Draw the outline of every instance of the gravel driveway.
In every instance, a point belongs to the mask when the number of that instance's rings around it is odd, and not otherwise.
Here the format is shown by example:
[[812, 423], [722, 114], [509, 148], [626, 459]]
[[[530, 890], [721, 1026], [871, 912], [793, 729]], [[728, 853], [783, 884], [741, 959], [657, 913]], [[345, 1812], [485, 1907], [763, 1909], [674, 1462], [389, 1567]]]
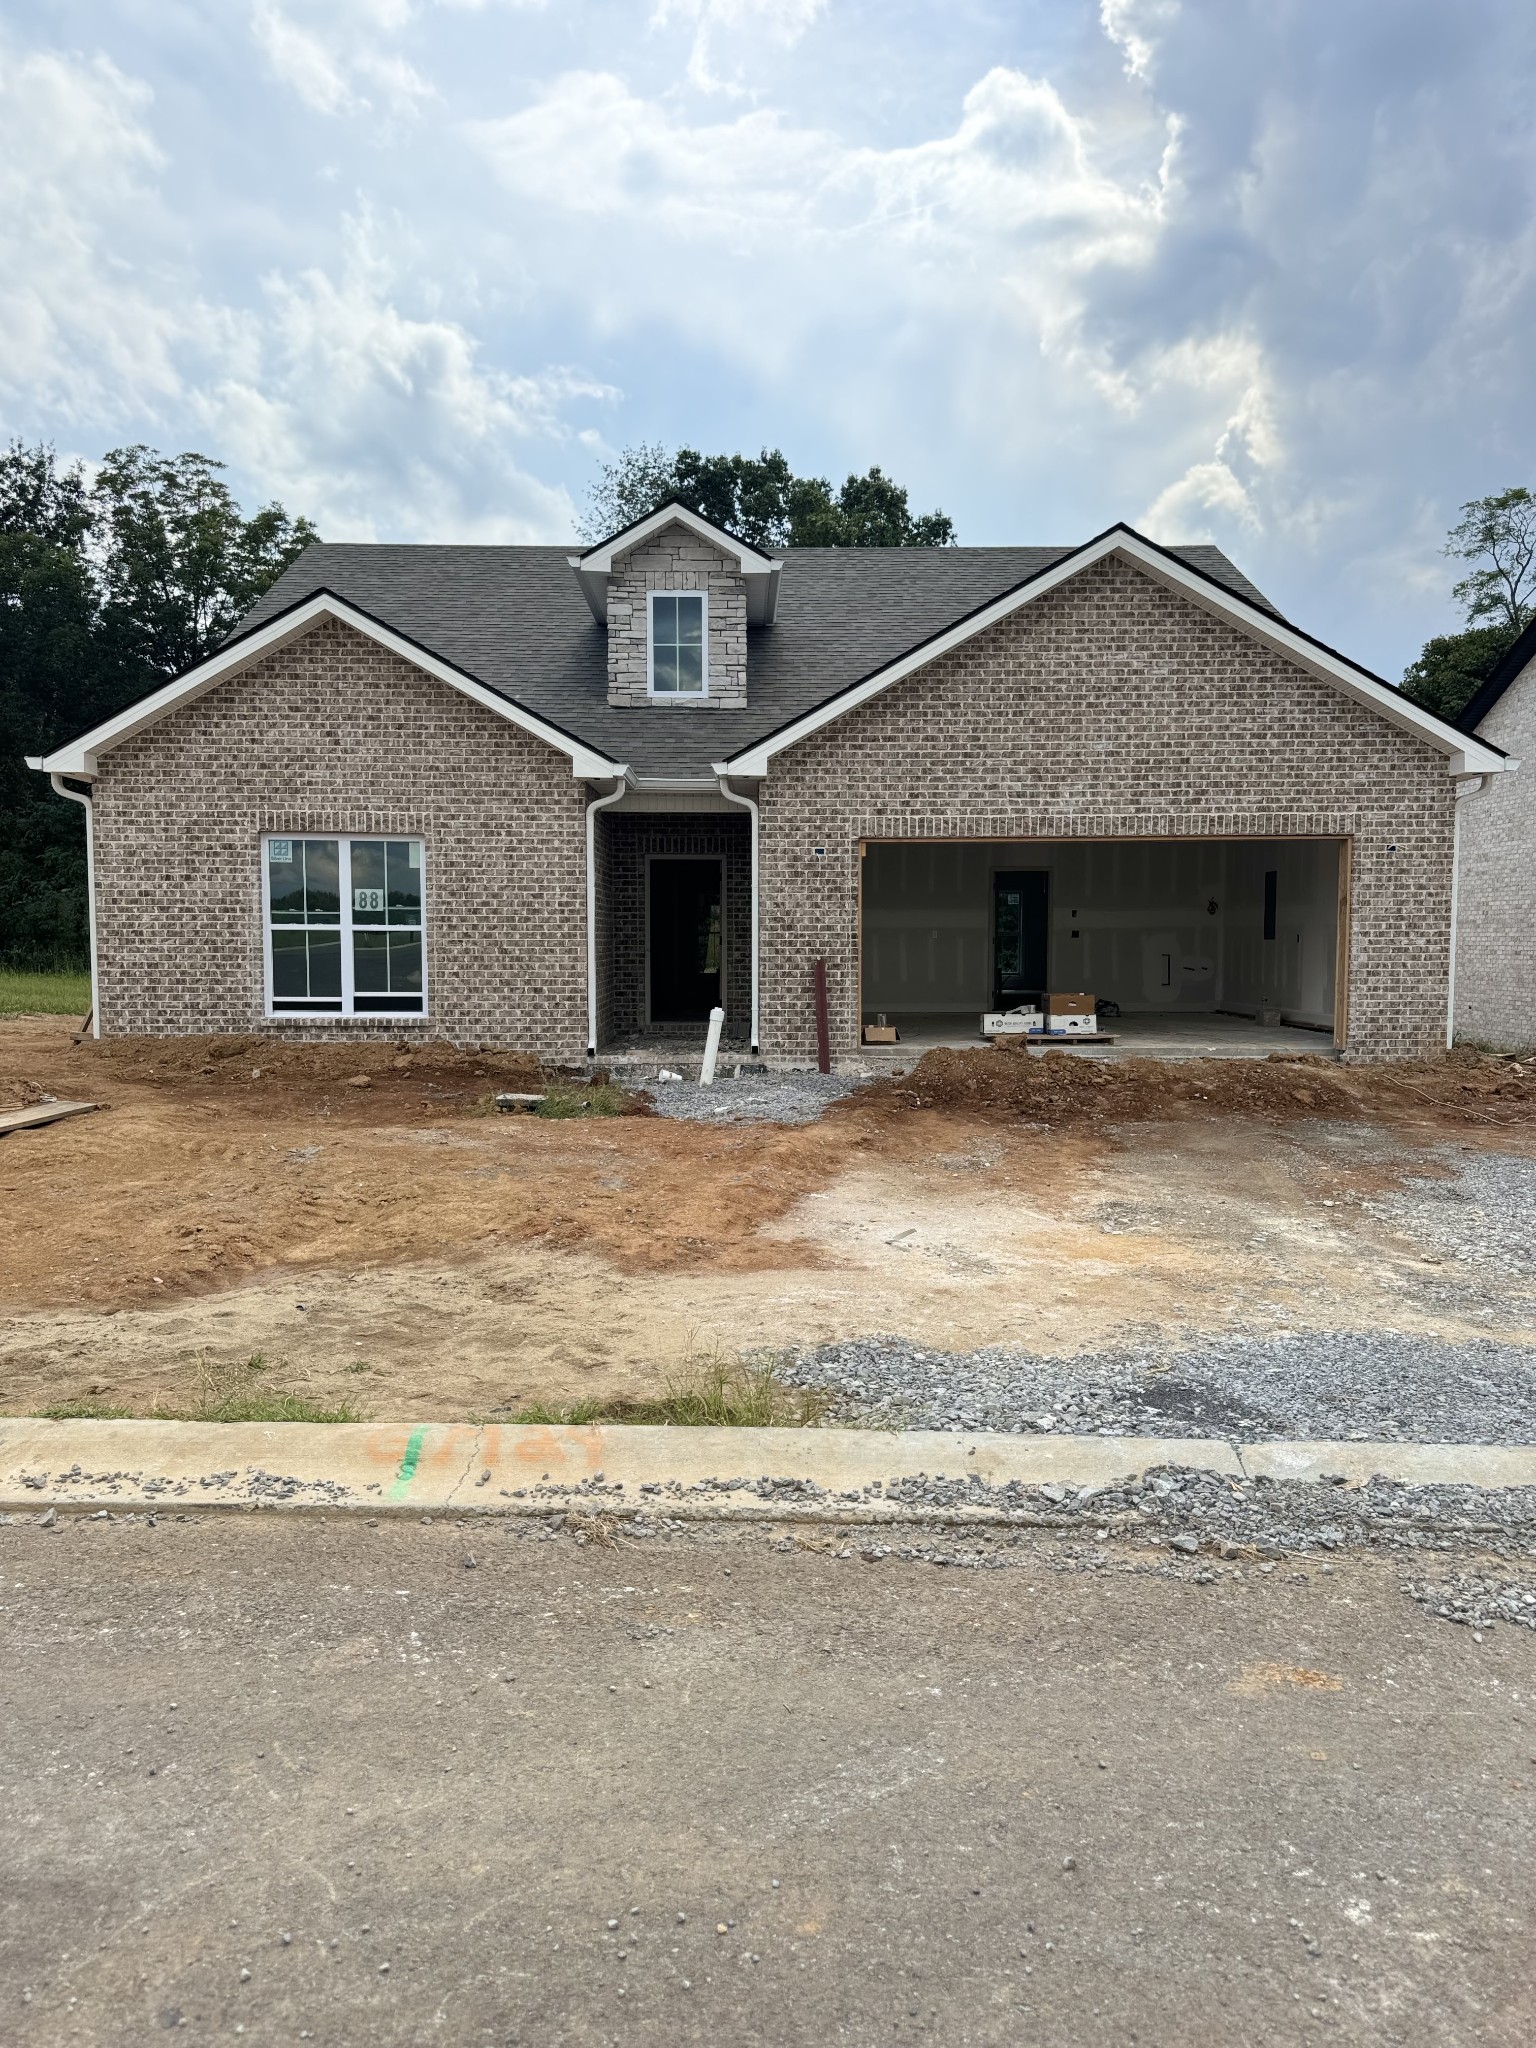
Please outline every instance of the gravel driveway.
[[[1455, 1443], [1536, 1443], [1536, 1160], [1446, 1144], [1425, 1156], [1429, 1172], [1359, 1203], [1373, 1230], [1382, 1225], [1416, 1263], [1402, 1289], [1406, 1327], [1275, 1330], [1272, 1325], [1192, 1338], [1172, 1330], [1121, 1346], [1065, 1355], [998, 1346], [953, 1354], [894, 1332], [798, 1350], [783, 1362], [788, 1380], [832, 1391], [836, 1420], [909, 1428], [1376, 1440]], [[1459, 1341], [1422, 1332], [1425, 1310], [1493, 1324], [1500, 1334]], [[1139, 1219], [1115, 1217], [1113, 1203], [1100, 1205], [1101, 1228], [1130, 1228]]]
[[1235, 1338], [1184, 1350], [1144, 1350], [1047, 1357], [1001, 1348], [947, 1355], [892, 1336], [831, 1344], [795, 1354], [783, 1364], [784, 1376], [797, 1384], [833, 1390], [836, 1419], [890, 1427], [1292, 1439], [1332, 1438], [1441, 1443], [1536, 1443], [1536, 1350], [1486, 1339], [1457, 1344], [1384, 1332], [1348, 1331]]

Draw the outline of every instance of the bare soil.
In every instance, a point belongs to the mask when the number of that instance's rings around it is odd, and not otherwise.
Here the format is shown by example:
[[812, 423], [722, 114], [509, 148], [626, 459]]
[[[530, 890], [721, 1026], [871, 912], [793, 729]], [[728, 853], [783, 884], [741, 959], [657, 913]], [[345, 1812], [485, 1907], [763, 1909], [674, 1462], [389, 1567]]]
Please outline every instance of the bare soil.
[[874, 1084], [813, 1126], [701, 1126], [642, 1114], [552, 1122], [495, 1113], [493, 1094], [539, 1083], [533, 1061], [475, 1050], [276, 1046], [264, 1039], [82, 1042], [65, 1019], [0, 1021], [0, 1107], [52, 1095], [101, 1102], [99, 1113], [0, 1139], [0, 1409], [19, 1413], [88, 1398], [142, 1412], [183, 1399], [200, 1371], [262, 1353], [285, 1384], [379, 1417], [486, 1415], [528, 1402], [646, 1396], [690, 1350], [768, 1347], [890, 1331], [948, 1350], [1005, 1342], [1070, 1353], [1169, 1330], [1197, 1335], [1241, 1327], [1391, 1328], [1530, 1340], [1528, 1320], [1423, 1294], [1424, 1261], [1359, 1204], [1410, 1174], [1445, 1175], [1444, 1143], [1536, 1152], [1536, 1084], [1521, 1062], [1456, 1059], [1407, 1068], [1345, 1070], [1295, 1061], [1086, 1064], [1068, 1055], [932, 1054], [904, 1079]]

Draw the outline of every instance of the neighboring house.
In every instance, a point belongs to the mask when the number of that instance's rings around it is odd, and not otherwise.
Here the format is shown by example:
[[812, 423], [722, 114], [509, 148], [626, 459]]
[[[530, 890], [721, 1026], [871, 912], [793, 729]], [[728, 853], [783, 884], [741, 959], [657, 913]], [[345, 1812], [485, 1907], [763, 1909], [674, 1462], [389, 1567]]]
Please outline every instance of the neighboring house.
[[578, 556], [550, 547], [316, 545], [285, 573], [227, 645], [190, 673], [33, 766], [90, 787], [97, 1029], [106, 1033], [444, 1036], [572, 1061], [643, 1032], [697, 1032], [718, 1000], [733, 1041], [792, 1059], [814, 1052], [813, 963], [825, 961], [833, 1052], [849, 1053], [881, 1012], [911, 1035], [976, 1031], [983, 1008], [1045, 986], [1112, 999], [1125, 1015], [1276, 1017], [1311, 1026], [1360, 1058], [1426, 1053], [1447, 1038], [1456, 787], [1506, 766], [1499, 748], [1457, 731], [1283, 620], [1215, 548], [1162, 548], [1120, 525], [1079, 548], [798, 549], [773, 559], [673, 505]]
[[1536, 1047], [1536, 622], [1534, 618], [1462, 714], [1461, 728], [1527, 765], [1525, 773], [1494, 778], [1484, 785], [1471, 784], [1460, 808], [1459, 876], [1454, 1026], [1459, 1037], [1515, 1050]]

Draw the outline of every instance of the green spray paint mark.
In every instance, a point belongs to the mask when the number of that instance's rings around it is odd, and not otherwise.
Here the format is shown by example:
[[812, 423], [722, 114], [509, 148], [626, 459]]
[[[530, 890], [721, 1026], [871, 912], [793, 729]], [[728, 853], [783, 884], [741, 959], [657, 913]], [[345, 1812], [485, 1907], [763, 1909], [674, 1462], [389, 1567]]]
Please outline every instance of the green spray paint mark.
[[399, 1497], [408, 1490], [414, 1478], [426, 1432], [424, 1426], [411, 1431], [400, 1467], [391, 1491], [393, 1497]]

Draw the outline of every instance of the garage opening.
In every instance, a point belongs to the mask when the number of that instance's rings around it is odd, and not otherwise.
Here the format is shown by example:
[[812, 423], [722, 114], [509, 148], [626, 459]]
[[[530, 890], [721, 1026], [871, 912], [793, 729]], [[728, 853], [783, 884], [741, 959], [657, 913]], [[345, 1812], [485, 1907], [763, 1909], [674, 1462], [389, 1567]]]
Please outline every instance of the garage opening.
[[979, 1043], [986, 1013], [1025, 1007], [1051, 993], [1092, 996], [1101, 1033], [1134, 1051], [1323, 1049], [1344, 1043], [1346, 1004], [1340, 936], [1347, 933], [1348, 847], [1337, 839], [864, 842], [861, 865], [861, 1004], [863, 1024], [895, 1027], [904, 1045]]

